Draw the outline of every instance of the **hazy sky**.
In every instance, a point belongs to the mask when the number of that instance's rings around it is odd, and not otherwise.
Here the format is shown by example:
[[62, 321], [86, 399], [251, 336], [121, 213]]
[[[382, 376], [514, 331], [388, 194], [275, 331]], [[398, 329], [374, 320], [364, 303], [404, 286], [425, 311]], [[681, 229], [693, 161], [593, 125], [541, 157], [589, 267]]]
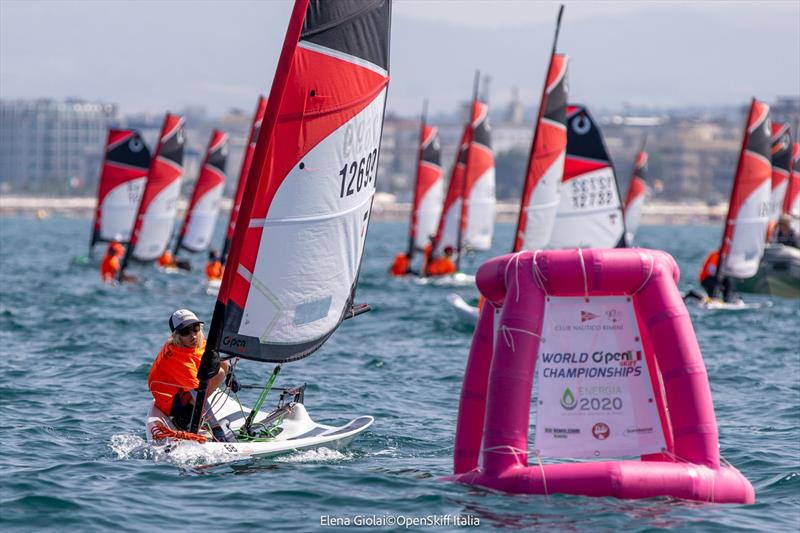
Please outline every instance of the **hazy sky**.
[[[68, 1], [0, 0], [0, 96], [4, 98], [79, 97], [120, 103], [124, 112], [178, 110], [187, 105], [204, 105], [214, 114], [232, 107], [252, 110], [258, 93], [268, 93], [292, 3], [280, 0]], [[618, 107], [624, 104], [663, 106], [745, 104], [752, 95], [768, 101], [779, 95], [800, 95], [800, 1], [638, 1], [567, 1], [558, 50], [570, 55], [570, 99], [596, 107]], [[423, 98], [429, 98], [432, 111], [452, 111], [458, 101], [469, 98], [474, 69], [479, 68], [492, 77], [491, 102], [502, 105], [508, 102], [514, 85], [526, 106], [538, 102], [559, 2], [537, 1], [395, 0], [392, 31], [391, 80], [388, 109], [417, 115]]]

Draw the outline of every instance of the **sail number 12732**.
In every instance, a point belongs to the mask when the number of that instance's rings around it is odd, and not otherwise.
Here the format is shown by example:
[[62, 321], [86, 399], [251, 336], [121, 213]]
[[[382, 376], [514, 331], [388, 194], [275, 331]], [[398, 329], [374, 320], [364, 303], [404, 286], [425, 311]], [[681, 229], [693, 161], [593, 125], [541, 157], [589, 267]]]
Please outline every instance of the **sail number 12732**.
[[368, 185], [374, 184], [378, 151], [376, 147], [366, 156], [360, 159], [349, 162], [345, 164], [339, 173], [341, 180], [340, 197], [350, 196], [361, 191], [362, 189], [366, 189]]

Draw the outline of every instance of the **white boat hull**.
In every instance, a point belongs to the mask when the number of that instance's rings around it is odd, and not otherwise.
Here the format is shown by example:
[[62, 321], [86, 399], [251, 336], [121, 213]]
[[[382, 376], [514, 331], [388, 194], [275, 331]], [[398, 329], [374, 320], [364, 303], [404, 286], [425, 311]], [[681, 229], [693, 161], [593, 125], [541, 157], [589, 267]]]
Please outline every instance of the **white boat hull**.
[[[373, 417], [365, 416], [354, 419], [342, 426], [331, 426], [318, 423], [311, 419], [302, 403], [295, 403], [280, 424], [281, 431], [274, 439], [257, 441], [229, 442], [214, 442], [209, 439], [206, 443], [171, 438], [156, 440], [152, 435], [159, 422], [171, 429], [176, 429], [169, 417], [152, 404], [146, 422], [148, 443], [163, 447], [168, 454], [189, 448], [201, 447], [206, 456], [212, 458], [217, 464], [246, 459], [259, 459], [292, 452], [322, 448], [334, 450], [345, 447], [360, 433], [369, 427], [374, 421]], [[220, 422], [227, 421], [234, 434], [244, 425], [245, 417], [250, 411], [247, 407], [241, 410], [235, 399], [220, 391], [216, 391], [208, 401], [213, 407], [215, 415]], [[256, 423], [265, 419], [269, 412], [261, 412], [256, 418]]]
[[459, 272], [455, 273], [456, 274], [442, 276], [420, 277], [415, 278], [415, 282], [420, 285], [429, 285], [447, 287], [451, 287], [470, 286], [475, 284], [475, 276]]
[[472, 306], [468, 303], [458, 294], [450, 293], [447, 298], [449, 304], [451, 305], [460, 321], [469, 324], [476, 325], [479, 317], [479, 308]]

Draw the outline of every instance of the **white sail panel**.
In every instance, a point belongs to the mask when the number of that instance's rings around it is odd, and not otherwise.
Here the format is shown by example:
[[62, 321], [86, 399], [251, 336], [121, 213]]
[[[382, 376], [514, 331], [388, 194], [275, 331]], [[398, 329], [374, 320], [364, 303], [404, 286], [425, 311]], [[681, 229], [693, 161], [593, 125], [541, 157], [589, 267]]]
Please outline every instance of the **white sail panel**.
[[181, 180], [179, 177], [157, 194], [142, 217], [141, 229], [133, 253], [133, 257], [140, 261], [154, 260], [160, 256], [168, 246], [173, 229], [177, 212], [177, 202], [180, 191]]
[[417, 229], [414, 241], [414, 246], [421, 250], [425, 248], [428, 244], [432, 235], [436, 232], [443, 201], [444, 195], [444, 180], [438, 179], [428, 190], [420, 201], [417, 213]]
[[464, 246], [470, 249], [483, 251], [491, 248], [496, 209], [495, 190], [495, 169], [492, 165], [480, 176], [471, 189], [468, 201], [467, 227], [462, 238]]
[[192, 212], [192, 215], [185, 233], [180, 245], [192, 251], [201, 251], [207, 249], [210, 244], [211, 240], [217, 221], [220, 208], [220, 201], [223, 195], [224, 183], [222, 183], [210, 189], [198, 200]]
[[566, 152], [562, 151], [559, 155], [545, 172], [531, 195], [530, 202], [526, 208], [527, 218], [525, 230], [522, 236], [523, 242], [522, 248], [527, 250], [544, 248], [549, 243], [555, 222], [555, 215], [560, 202], [560, 192]]
[[766, 179], [762, 184], [753, 191], [742, 204], [735, 218], [730, 220], [728, 224], [734, 224], [733, 237], [721, 271], [723, 275], [739, 278], [748, 278], [753, 276], [757, 273], [765, 245], [765, 236], [769, 218], [768, 208], [771, 192], [771, 183]]
[[618, 244], [624, 233], [621, 207], [614, 173], [611, 167], [606, 166], [569, 179], [563, 184], [555, 224], [548, 248], [613, 248]]
[[106, 196], [101, 207], [101, 221], [99, 239], [107, 241], [129, 241], [134, 221], [142, 195], [147, 178], [146, 174], [139, 178], [128, 181], [112, 189]]
[[263, 225], [254, 272], [241, 274], [252, 279], [238, 331], [239, 335], [259, 338], [262, 343], [295, 345], [324, 337], [338, 325], [357, 278], [375, 187], [375, 177], [386, 91], [385, 87], [366, 108], [323, 140], [302, 158], [302, 168], [297, 164], [282, 182], [271, 204], [266, 220], [250, 220], [250, 227]]
[[631, 244], [633, 240], [641, 220], [642, 209], [645, 202], [646, 196], [643, 194], [637, 196], [631, 200], [626, 209], [624, 214], [625, 218], [626, 234], [626, 243]]

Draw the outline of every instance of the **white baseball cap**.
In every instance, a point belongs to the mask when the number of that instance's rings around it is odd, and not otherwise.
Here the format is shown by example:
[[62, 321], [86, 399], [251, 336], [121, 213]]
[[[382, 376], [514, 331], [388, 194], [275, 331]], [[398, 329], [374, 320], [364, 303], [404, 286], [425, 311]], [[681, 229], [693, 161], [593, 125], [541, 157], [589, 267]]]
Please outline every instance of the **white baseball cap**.
[[181, 309], [174, 312], [169, 319], [169, 324], [171, 332], [182, 329], [195, 324], [204, 324], [193, 312], [187, 309]]

